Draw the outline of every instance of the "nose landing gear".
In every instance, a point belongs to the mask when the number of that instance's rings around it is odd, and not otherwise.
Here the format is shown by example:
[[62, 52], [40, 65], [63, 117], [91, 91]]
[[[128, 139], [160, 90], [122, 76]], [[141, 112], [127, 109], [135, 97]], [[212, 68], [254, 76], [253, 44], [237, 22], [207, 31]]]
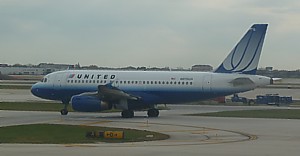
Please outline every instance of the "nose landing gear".
[[60, 113], [62, 114], [60, 115], [67, 115], [68, 113], [67, 106], [68, 108], [69, 102], [71, 100], [67, 99], [63, 99], [65, 100], [62, 100], [63, 105], [64, 103], [64, 107], [65, 108], [61, 109]]

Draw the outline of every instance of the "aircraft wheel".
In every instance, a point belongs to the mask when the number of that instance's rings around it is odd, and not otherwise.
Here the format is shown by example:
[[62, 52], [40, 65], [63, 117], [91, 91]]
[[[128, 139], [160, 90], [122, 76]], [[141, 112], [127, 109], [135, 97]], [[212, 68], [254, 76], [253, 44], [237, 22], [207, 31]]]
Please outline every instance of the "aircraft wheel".
[[130, 110], [124, 110], [124, 112], [123, 110], [121, 114], [123, 118], [133, 118], [134, 116], [134, 111]]
[[158, 117], [159, 115], [159, 110], [155, 109], [149, 109], [147, 113], [148, 117]]
[[67, 115], [68, 114], [68, 110], [67, 109], [63, 109], [59, 112], [61, 112], [61, 115]]

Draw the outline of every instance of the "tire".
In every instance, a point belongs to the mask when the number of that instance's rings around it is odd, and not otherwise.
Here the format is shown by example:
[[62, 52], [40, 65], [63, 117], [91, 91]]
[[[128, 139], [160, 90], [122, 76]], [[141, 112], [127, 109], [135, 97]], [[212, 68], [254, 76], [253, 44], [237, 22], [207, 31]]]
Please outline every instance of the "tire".
[[67, 115], [68, 114], [68, 110], [67, 109], [63, 109], [59, 112], [61, 112], [61, 115]]
[[155, 109], [149, 109], [147, 113], [148, 117], [158, 117], [159, 115], [159, 110]]
[[123, 112], [122, 110], [121, 116], [124, 118], [133, 118], [134, 116], [134, 111], [130, 110], [124, 110]]
[[249, 100], [248, 103], [249, 107], [250, 106], [255, 104], [255, 101], [253, 100]]

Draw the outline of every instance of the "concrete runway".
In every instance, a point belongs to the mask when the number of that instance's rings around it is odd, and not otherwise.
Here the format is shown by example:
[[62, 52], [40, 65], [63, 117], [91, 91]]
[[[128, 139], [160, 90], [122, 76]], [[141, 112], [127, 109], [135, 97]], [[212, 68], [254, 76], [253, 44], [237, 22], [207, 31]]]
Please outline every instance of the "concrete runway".
[[[183, 105], [168, 105], [172, 110], [161, 111], [159, 118], [146, 118], [146, 112], [136, 112], [136, 117], [132, 119], [121, 119], [119, 113], [71, 113], [67, 116], [61, 116], [59, 112], [42, 112], [20, 111], [0, 111], [0, 127], [5, 126], [26, 124], [39, 123], [68, 124], [99, 126], [119, 127], [155, 131], [167, 134], [172, 137], [167, 140], [161, 141], [130, 143], [122, 143], [112, 144], [108, 143], [90, 144], [65, 144], [61, 145], [49, 144], [0, 144], [1, 156], [21, 156], [43, 155], [48, 156], [58, 155], [63, 156], [86, 155], [120, 155], [124, 156], [143, 155], [179, 155], [220, 155], [224, 156], [245, 155], [295, 155], [299, 156], [300, 136], [300, 120], [272, 119], [254, 119], [232, 118], [200, 117], [183, 116], [182, 114], [236, 110], [261, 109], [283, 109], [286, 107], [258, 106], [205, 106]], [[40, 101], [41, 99], [32, 96], [28, 90], [18, 90], [0, 89], [0, 101]]]
[[131, 128], [145, 130], [155, 131], [167, 134], [171, 136], [169, 140], [160, 141], [133, 143], [121, 143], [113, 144], [109, 143], [89, 144], [65, 144], [61, 145], [49, 144], [37, 145], [39, 144], [0, 144], [1, 155], [5, 156], [32, 155], [43, 155], [48, 156], [58, 155], [62, 156], [99, 155], [120, 155], [124, 156], [143, 155], [176, 155], [180, 156], [185, 155], [220, 155], [224, 156], [257, 155], [292, 155], [299, 156], [300, 136], [299, 132], [300, 128], [300, 120], [268, 119], [253, 119], [231, 118], [201, 117], [182, 116], [181, 114], [204, 112], [210, 112], [226, 110], [257, 109], [268, 109], [268, 106], [251, 107], [217, 106], [201, 106], [169, 105], [171, 110], [161, 111], [161, 116], [158, 118], [146, 118], [146, 112], [136, 112], [136, 117], [132, 119], [121, 119], [119, 113], [71, 113], [67, 116], [62, 116], [57, 112], [41, 112], [19, 111], [0, 111], [0, 126], [4, 126], [24, 124], [39, 123], [72, 124]]
[[0, 102], [20, 102], [37, 101], [50, 101], [48, 100], [44, 100], [34, 96], [31, 94], [30, 90], [22, 89], [0, 89]]

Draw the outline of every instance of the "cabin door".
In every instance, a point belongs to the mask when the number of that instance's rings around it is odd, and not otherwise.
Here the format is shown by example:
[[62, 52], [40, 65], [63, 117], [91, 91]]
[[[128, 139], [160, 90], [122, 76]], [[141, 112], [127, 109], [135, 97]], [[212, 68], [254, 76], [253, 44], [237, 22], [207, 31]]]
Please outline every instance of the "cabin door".
[[209, 75], [205, 75], [203, 78], [202, 84], [202, 88], [203, 92], [210, 92], [212, 90], [211, 87], [211, 82], [212, 76], [210, 73]]

